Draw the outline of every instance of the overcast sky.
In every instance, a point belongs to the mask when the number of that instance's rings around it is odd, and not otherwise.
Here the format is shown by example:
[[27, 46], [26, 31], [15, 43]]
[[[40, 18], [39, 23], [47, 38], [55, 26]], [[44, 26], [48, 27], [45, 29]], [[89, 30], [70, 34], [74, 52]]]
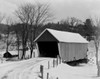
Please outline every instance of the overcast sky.
[[[58, 20], [64, 19], [68, 17], [76, 17], [82, 20], [86, 20], [85, 19], [90, 17], [91, 16], [99, 16], [100, 14], [100, 0], [41, 0], [41, 1], [42, 2], [46, 2], [50, 3], [51, 7], [51, 10], [53, 11], [53, 15], [54, 13], [57, 21]], [[4, 0], [0, 0], [0, 11], [9, 15], [13, 14], [14, 10], [17, 9], [17, 6], [24, 3], [29, 2], [34, 3], [34, 0]], [[36, 2], [37, 0], [35, 0]], [[37, 1], [40, 1], [40, 0], [39, 0]]]

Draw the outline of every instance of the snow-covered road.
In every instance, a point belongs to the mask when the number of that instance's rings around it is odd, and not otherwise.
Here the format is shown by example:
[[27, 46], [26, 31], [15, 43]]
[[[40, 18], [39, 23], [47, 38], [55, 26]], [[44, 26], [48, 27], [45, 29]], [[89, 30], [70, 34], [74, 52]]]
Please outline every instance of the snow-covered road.
[[33, 58], [35, 59], [24, 60], [22, 61], [12, 62], [4, 64], [1, 64], [0, 67], [0, 79], [35, 79], [31, 76], [35, 74], [33, 72], [37, 67], [38, 66], [45, 61], [48, 61], [52, 59], [46, 58]]

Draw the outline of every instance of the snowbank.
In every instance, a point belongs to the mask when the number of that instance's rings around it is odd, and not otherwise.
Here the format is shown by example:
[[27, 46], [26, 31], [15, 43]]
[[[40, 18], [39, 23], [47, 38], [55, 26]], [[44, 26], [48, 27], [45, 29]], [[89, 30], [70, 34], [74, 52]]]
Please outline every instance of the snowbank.
[[49, 70], [50, 76], [51, 74], [54, 78], [54, 79], [58, 77], [58, 79], [100, 79], [100, 78], [96, 77], [97, 73], [96, 75], [97, 70], [96, 65], [84, 64], [79, 66], [73, 67], [66, 64], [60, 64], [57, 68], [51, 69]]

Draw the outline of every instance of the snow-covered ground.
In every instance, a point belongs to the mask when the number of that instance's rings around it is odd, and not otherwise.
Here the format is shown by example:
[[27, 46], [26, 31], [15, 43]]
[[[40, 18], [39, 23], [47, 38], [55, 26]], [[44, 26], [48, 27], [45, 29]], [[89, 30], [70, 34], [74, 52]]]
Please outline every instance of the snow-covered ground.
[[36, 76], [38, 79], [38, 74], [40, 70], [40, 65], [44, 63], [45, 67], [47, 64], [47, 62], [51, 60], [51, 58], [32, 58], [34, 59], [22, 60], [23, 61], [10, 62], [2, 64], [0, 64], [0, 79], [36, 79]]
[[[95, 62], [95, 52], [94, 48], [95, 49], [93, 45], [90, 45], [89, 47], [88, 56], [90, 60], [89, 63], [85, 64], [82, 64], [78, 66], [70, 66], [66, 64], [62, 63], [57, 66], [53, 68], [53, 64], [52, 63], [53, 59], [51, 58], [34, 58], [26, 60], [16, 61], [7, 61], [6, 63], [6, 61], [0, 64], [0, 79], [40, 79], [39, 74], [40, 76], [40, 65], [44, 65], [44, 79], [48, 79], [46, 78], [47, 73], [49, 73], [49, 79], [57, 79], [58, 76], [58, 79], [100, 79], [98, 76], [97, 78], [97, 68]], [[51, 69], [48, 69], [48, 62], [49, 60], [50, 68]], [[15, 53], [13, 50], [12, 53]], [[0, 52], [3, 53], [5, 52]]]
[[98, 78], [97, 75], [97, 70], [96, 65], [84, 64], [79, 66], [73, 67], [66, 64], [60, 64], [58, 67], [53, 69], [49, 70], [49, 72], [54, 78], [55, 79], [58, 77], [60, 79], [96, 79], [100, 79], [100, 77]]
[[[58, 79], [100, 79], [100, 78], [97, 77], [97, 69], [95, 64], [94, 63], [82, 64], [79, 66], [70, 66], [66, 64], [62, 63], [58, 65], [59, 66], [53, 68], [52, 65], [52, 58], [32, 58], [34, 59], [23, 60], [21, 61], [11, 62], [0, 64], [0, 79], [40, 79], [39, 76], [40, 72], [39, 74], [40, 70], [40, 65], [44, 65], [44, 79], [46, 79], [46, 74], [49, 73], [49, 79], [57, 79], [58, 76]], [[48, 69], [48, 60], [51, 64], [50, 69]]]

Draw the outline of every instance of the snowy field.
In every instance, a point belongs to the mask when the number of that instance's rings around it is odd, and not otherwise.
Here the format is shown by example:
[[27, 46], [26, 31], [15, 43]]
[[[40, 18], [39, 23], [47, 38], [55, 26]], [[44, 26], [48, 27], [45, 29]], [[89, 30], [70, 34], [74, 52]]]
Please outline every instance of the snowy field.
[[40, 72], [39, 67], [40, 69], [40, 65], [44, 63], [45, 67], [46, 66], [46, 62], [50, 61], [52, 59], [50, 58], [34, 58], [32, 59], [26, 60], [13, 62], [3, 63], [5, 64], [0, 64], [0, 79], [34, 79], [38, 78], [38, 73]]
[[46, 74], [49, 73], [49, 79], [57, 79], [58, 76], [58, 79], [100, 79], [100, 78], [96, 77], [97, 76], [97, 72], [96, 74], [97, 70], [96, 65], [92, 63], [84, 64], [79, 65], [81, 66], [70, 66], [66, 64], [63, 63], [58, 65], [58, 66], [54, 68], [53, 69], [52, 64], [51, 65], [50, 69], [48, 69], [48, 61], [50, 61], [50, 63], [52, 63], [52, 60], [51, 58], [32, 58], [34, 59], [25, 60], [21, 61], [11, 62], [0, 64], [0, 79], [41, 79], [39, 78], [40, 70], [40, 65], [44, 65], [44, 79], [46, 79]]
[[[40, 73], [40, 65], [44, 65], [44, 79], [47, 79], [47, 72], [48, 74], [49, 72], [49, 77], [48, 79], [96, 79], [100, 79], [98, 76], [97, 78], [97, 70], [95, 62], [95, 49], [93, 43], [90, 43], [88, 47], [89, 47], [88, 56], [90, 60], [88, 64], [81, 64], [78, 66], [70, 66], [66, 64], [62, 63], [55, 67], [53, 67], [53, 63], [52, 65], [53, 59], [51, 58], [34, 58], [26, 60], [16, 61], [4, 61], [4, 62], [0, 64], [0, 79], [42, 79], [39, 77]], [[48, 69], [48, 62], [49, 60], [50, 68], [51, 69]], [[12, 53], [17, 53], [13, 51], [12, 51]], [[0, 52], [3, 53], [5, 52]]]

